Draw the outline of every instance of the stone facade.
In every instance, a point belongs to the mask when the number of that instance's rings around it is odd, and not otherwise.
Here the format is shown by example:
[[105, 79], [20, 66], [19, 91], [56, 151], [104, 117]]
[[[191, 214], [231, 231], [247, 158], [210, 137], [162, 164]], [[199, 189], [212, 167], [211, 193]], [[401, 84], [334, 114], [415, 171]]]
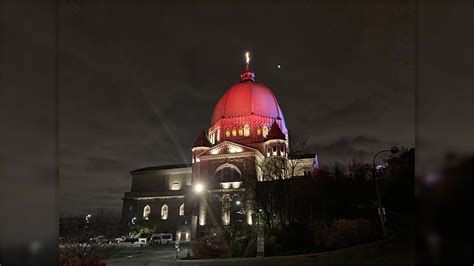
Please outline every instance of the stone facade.
[[[285, 178], [314, 175], [318, 164], [314, 155], [295, 158], [290, 155], [288, 133], [282, 112], [275, 97], [269, 88], [262, 84], [254, 81], [255, 76], [247, 64], [241, 76], [242, 80], [231, 87], [217, 103], [212, 116], [210, 127], [199, 134], [193, 145], [191, 165], [180, 165], [142, 168], [131, 172], [132, 178], [131, 191], [124, 194], [122, 217], [124, 222], [131, 228], [138, 226], [145, 226], [156, 229], [154, 231], [173, 233], [177, 239], [189, 240], [199, 235], [206, 234], [235, 222], [244, 222], [253, 225], [257, 211], [256, 194], [256, 184], [274, 178]], [[200, 190], [194, 190], [199, 184]], [[275, 163], [271, 169], [271, 163]]]

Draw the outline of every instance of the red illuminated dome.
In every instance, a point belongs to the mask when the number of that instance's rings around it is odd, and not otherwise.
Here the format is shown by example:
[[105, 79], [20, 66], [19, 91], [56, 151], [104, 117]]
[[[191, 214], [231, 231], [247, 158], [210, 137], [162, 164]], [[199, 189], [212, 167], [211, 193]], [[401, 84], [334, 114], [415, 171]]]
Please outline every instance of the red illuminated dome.
[[[280, 108], [277, 100], [271, 89], [261, 83], [255, 82], [254, 78], [254, 74], [249, 68], [247, 63], [241, 76], [241, 81], [231, 86], [218, 102], [215, 107], [212, 115], [210, 133], [217, 133], [216, 142], [219, 142], [225, 139], [232, 139], [238, 142], [251, 142], [260, 141], [266, 138], [266, 134], [275, 121], [286, 136], [287, 131], [282, 112]], [[245, 134], [245, 127], [250, 127], [248, 134]], [[236, 128], [237, 133], [233, 134], [232, 129]], [[244, 127], [243, 135], [239, 130]], [[231, 131], [230, 136], [226, 133], [229, 129]], [[211, 142], [214, 143], [214, 137], [211, 137]]]
[[221, 98], [218, 102], [213, 112], [211, 123], [212, 126], [219, 120], [223, 118], [230, 118], [246, 116], [253, 114], [276, 119], [283, 119], [283, 115], [279, 106], [276, 98], [270, 89], [264, 85], [250, 80], [247, 80], [233, 85], [229, 89]]

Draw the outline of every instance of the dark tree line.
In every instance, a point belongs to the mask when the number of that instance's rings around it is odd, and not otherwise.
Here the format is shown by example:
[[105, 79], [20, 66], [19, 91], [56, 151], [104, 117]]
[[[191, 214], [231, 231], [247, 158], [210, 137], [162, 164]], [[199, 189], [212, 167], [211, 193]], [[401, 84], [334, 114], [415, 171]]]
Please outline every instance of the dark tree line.
[[69, 238], [73, 238], [77, 239], [79, 237], [86, 239], [100, 235], [103, 235], [109, 238], [119, 237], [121, 232], [124, 232], [120, 220], [120, 215], [115, 212], [101, 209], [91, 213], [91, 217], [86, 220], [86, 214], [78, 215], [61, 216], [59, 219], [59, 235], [64, 239]]
[[[277, 176], [272, 181], [257, 182], [257, 202], [261, 218], [268, 228], [282, 228], [292, 223], [305, 224], [321, 224], [328, 225], [336, 219], [347, 218], [352, 219], [363, 218], [373, 220], [378, 219], [376, 209], [376, 194], [375, 187], [371, 172], [373, 166], [354, 160], [347, 165], [336, 163], [321, 170], [316, 176], [284, 178]], [[381, 189], [382, 201], [387, 210], [408, 213], [413, 209], [414, 200], [413, 196], [414, 178], [414, 149], [408, 150], [404, 149], [400, 154], [386, 159], [387, 167], [377, 173]]]

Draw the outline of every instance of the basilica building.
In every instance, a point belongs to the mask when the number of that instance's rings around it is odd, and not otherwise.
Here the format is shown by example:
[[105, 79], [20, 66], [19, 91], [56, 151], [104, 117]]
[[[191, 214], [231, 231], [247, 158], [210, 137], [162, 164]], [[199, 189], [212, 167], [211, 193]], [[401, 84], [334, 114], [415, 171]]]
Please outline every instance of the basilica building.
[[[191, 150], [191, 164], [157, 166], [141, 168], [130, 172], [132, 176], [131, 190], [123, 195], [122, 221], [131, 228], [141, 226], [152, 228], [156, 232], [172, 233], [179, 240], [186, 241], [236, 222], [254, 224], [258, 208], [256, 190], [256, 182], [265, 182], [275, 178], [295, 178], [315, 175], [318, 167], [317, 157], [313, 155], [294, 157], [290, 152], [288, 132], [282, 111], [272, 90], [263, 84], [255, 81], [255, 74], [249, 67], [249, 59], [247, 53], [247, 62], [238, 82], [230, 87], [216, 104], [208, 128], [199, 133]], [[283, 163], [276, 174], [269, 174], [265, 165], [270, 160]]]

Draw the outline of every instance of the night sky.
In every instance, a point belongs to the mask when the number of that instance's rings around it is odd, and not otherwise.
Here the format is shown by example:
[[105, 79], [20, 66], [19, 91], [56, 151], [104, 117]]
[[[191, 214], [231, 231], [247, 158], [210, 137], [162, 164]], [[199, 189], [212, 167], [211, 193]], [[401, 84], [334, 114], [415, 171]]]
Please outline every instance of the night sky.
[[375, 152], [393, 145], [412, 147], [415, 141], [415, 54], [414, 2], [331, 2], [289, 4], [285, 3], [244, 3], [163, 4], [144, 1], [119, 2], [99, 1], [76, 1], [63, 1], [59, 15], [59, 190], [58, 207], [64, 212], [79, 213], [101, 208], [121, 209], [123, 192], [129, 191], [131, 182], [129, 171], [148, 166], [190, 162], [192, 144], [200, 130], [209, 126], [213, 107], [231, 84], [239, 81], [244, 62], [244, 52], [249, 51], [256, 80], [269, 86], [277, 97], [290, 133], [308, 139], [310, 151], [318, 154], [321, 166], [331, 164], [335, 161], [346, 162], [355, 158], [367, 162]]

